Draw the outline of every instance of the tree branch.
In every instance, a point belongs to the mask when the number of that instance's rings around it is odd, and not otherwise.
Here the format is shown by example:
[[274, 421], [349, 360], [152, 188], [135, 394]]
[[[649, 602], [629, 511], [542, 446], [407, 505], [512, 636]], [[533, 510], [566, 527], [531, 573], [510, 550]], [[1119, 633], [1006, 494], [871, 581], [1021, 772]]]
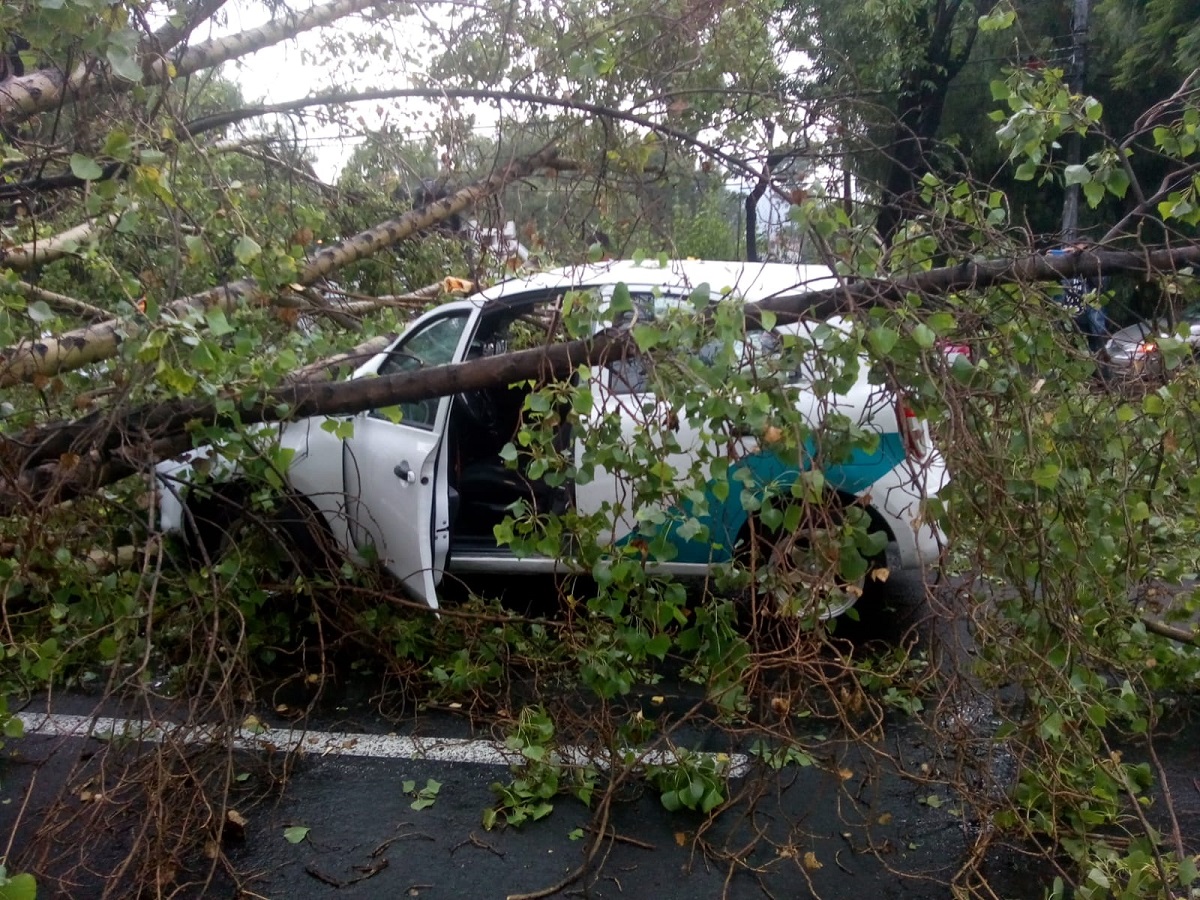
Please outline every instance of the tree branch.
[[92, 239], [101, 228], [115, 226], [119, 220], [119, 215], [114, 214], [102, 219], [90, 220], [56, 235], [42, 239], [36, 239], [10, 248], [0, 248], [0, 266], [17, 271], [23, 271], [51, 262], [76, 251], [79, 245]]
[[[550, 146], [530, 156], [513, 160], [488, 177], [465, 187], [450, 196], [414, 210], [323, 249], [312, 258], [294, 281], [303, 286], [311, 285], [339, 268], [372, 255], [433, 226], [495, 194], [512, 182], [536, 172], [556, 159], [556, 149]], [[0, 387], [26, 382], [39, 375], [53, 375], [113, 357], [129, 331], [136, 328], [135, 322], [113, 318], [54, 337], [36, 341], [25, 341], [0, 350]], [[266, 300], [263, 290], [255, 279], [246, 278], [169, 302], [163, 311], [181, 317], [193, 310], [215, 307], [230, 312], [241, 302], [256, 303]]]
[[[201, 43], [184, 50], [173, 63], [164, 58], [150, 60], [145, 63], [143, 85], [164, 84], [243, 56], [376, 5], [380, 0], [335, 0], [328, 3], [245, 32]], [[123, 93], [135, 87], [133, 82], [112, 78], [105, 67], [93, 60], [75, 67], [69, 76], [62, 70], [44, 69], [3, 82], [0, 86], [0, 125], [16, 124], [37, 113], [54, 109], [62, 103], [92, 96], [100, 92]]]
[[338, 197], [342, 194], [337, 187], [324, 182], [314, 174], [291, 164], [272, 153], [246, 145], [245, 143], [233, 141], [224, 141], [207, 148], [209, 152], [218, 154], [235, 153], [280, 170], [290, 176], [311, 185], [324, 194], [330, 197]]
[[77, 299], [32, 285], [26, 282], [18, 281], [15, 286], [17, 292], [32, 300], [44, 302], [53, 309], [57, 309], [73, 315], [91, 319], [105, 319], [112, 315], [109, 311]]
[[[725, 163], [729, 168], [758, 180], [763, 177], [763, 171], [690, 134], [641, 115], [569, 98], [512, 90], [453, 88], [403, 88], [353, 92], [333, 92], [285, 102], [222, 112], [194, 120], [183, 126], [183, 134], [192, 136], [262, 116], [295, 112], [311, 107], [407, 98], [496, 100], [562, 108], [639, 126], [693, 147]], [[775, 191], [785, 197], [785, 191], [773, 184]]]
[[[192, 424], [226, 426], [278, 421], [317, 415], [340, 415], [533, 379], [565, 376], [580, 365], [601, 365], [607, 359], [638, 352], [629, 332], [606, 331], [592, 338], [384, 377], [332, 383], [327, 381], [328, 364], [318, 371], [322, 380], [296, 381], [275, 390], [253, 403], [228, 405], [230, 399], [181, 399], [125, 411], [103, 410], [73, 422], [43, 426], [19, 441], [11, 439], [0, 442], [7, 477], [0, 485], [0, 514], [11, 514], [24, 503], [59, 502], [145, 467], [155, 460], [190, 449]], [[1061, 257], [1031, 256], [1009, 261], [969, 264], [926, 272], [892, 282], [864, 282], [816, 292], [780, 295], [746, 307], [747, 327], [761, 327], [763, 311], [771, 310], [779, 321], [828, 317], [831, 313], [893, 302], [915, 292], [930, 295], [1025, 279], [1048, 281], [1075, 274], [1171, 268], [1200, 261], [1200, 244], [1186, 249], [1153, 251], [1145, 255], [1113, 251], [1085, 251]], [[364, 354], [384, 346], [378, 338], [359, 349]]]

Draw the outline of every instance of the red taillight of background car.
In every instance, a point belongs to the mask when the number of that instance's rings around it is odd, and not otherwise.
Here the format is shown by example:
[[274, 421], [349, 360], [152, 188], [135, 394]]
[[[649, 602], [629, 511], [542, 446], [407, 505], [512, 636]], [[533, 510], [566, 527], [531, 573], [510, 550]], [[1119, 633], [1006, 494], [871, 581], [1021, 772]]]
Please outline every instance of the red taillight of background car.
[[904, 401], [902, 397], [897, 399], [897, 425], [907, 457], [911, 459], [923, 459], [928, 450], [925, 438], [925, 430], [923, 424], [917, 415]]
[[938, 347], [946, 357], [948, 362], [953, 363], [956, 358], [963, 357], [969, 362], [973, 361], [973, 355], [971, 347], [964, 343], [959, 343], [943, 341], [938, 341]]

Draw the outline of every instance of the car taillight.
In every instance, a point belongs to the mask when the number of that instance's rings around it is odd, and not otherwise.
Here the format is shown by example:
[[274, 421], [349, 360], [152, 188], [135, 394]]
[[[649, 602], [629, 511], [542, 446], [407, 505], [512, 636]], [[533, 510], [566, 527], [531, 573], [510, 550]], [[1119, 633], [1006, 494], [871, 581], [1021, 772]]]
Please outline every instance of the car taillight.
[[926, 455], [927, 451], [924, 428], [916, 413], [904, 402], [903, 398], [897, 398], [897, 424], [907, 457], [911, 459], [921, 459]]
[[945, 356], [948, 362], [952, 363], [958, 357], [964, 357], [968, 362], [973, 361], [973, 356], [971, 347], [967, 344], [941, 341], [937, 344], [939, 348]]
[[1153, 341], [1143, 341], [1137, 345], [1135, 353], [1141, 355], [1148, 355], [1158, 351], [1157, 343]]

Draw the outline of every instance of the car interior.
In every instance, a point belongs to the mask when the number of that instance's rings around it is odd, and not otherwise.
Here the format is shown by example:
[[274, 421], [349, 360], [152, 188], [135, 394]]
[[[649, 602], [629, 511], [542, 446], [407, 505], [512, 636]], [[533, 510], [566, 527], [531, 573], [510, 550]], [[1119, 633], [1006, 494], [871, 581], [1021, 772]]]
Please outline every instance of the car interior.
[[[527, 475], [528, 455], [519, 455], [514, 468], [499, 456], [504, 446], [514, 439], [523, 421], [525, 398], [535, 389], [527, 384], [462, 392], [453, 398], [447, 430], [451, 535], [452, 548], [496, 549], [493, 527], [503, 521], [516, 501], [524, 501], [536, 513], [563, 512], [571, 502], [570, 485], [555, 487]], [[557, 326], [556, 306], [523, 304], [518, 308], [503, 309], [484, 315], [464, 359], [472, 360], [528, 348], [554, 339]], [[562, 409], [554, 446], [560, 452], [569, 451], [571, 438], [567, 410]]]

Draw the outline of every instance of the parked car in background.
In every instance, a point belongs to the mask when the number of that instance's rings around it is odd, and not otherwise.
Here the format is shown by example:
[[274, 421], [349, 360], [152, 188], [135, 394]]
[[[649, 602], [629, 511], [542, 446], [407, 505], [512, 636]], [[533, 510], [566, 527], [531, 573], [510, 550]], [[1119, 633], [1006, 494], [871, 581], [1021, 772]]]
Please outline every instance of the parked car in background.
[[1160, 375], [1164, 370], [1160, 343], [1163, 339], [1178, 338], [1192, 347], [1193, 351], [1200, 349], [1200, 304], [1193, 304], [1182, 311], [1173, 327], [1169, 320], [1162, 318], [1152, 322], [1139, 322], [1115, 332], [1104, 346], [1100, 359], [1108, 368], [1110, 374], [1124, 376]]
[[[497, 541], [495, 528], [517, 503], [540, 512], [568, 510], [607, 516], [599, 547], [650, 546], [664, 536], [673, 550], [667, 558], [646, 562], [670, 574], [704, 576], [744, 551], [755, 529], [754, 503], [743, 503], [743, 491], [754, 485], [788, 489], [818, 457], [833, 520], [805, 517], [790, 535], [761, 526], [757, 532], [771, 538], [758, 569], [777, 577], [771, 597], [813, 597], [806, 614], [827, 618], [841, 614], [878, 581], [870, 570], [887, 565], [914, 568], [936, 562], [942, 553], [943, 535], [927, 514], [926, 503], [942, 487], [947, 472], [926, 428], [897, 396], [870, 382], [863, 364], [853, 385], [836, 396], [817, 393], [802, 366], [786, 377], [798, 410], [813, 427], [835, 414], [878, 436], [869, 449], [826, 460], [813, 448], [785, 458], [751, 436], [740, 436], [729, 466], [710, 478], [701, 520], [706, 539], [680, 527], [681, 516], [654, 517], [630, 506], [631, 489], [624, 472], [598, 469], [587, 483], [551, 484], [500, 456], [518, 429], [530, 385], [515, 385], [402, 404], [399, 419], [385, 411], [299, 420], [278, 427], [278, 441], [294, 452], [285, 478], [293, 494], [351, 557], [379, 560], [414, 597], [436, 608], [443, 573], [523, 573], [572, 571], [574, 557], [567, 546], [559, 557], [519, 557]], [[622, 261], [559, 269], [497, 285], [465, 300], [447, 303], [417, 318], [387, 349], [357, 369], [352, 378], [370, 378], [476, 359], [520, 347], [519, 337], [559, 316], [565, 294], [586, 288], [608, 298], [620, 284], [627, 287], [640, 315], [652, 317], [690, 304], [694, 289], [707, 284], [715, 303], [730, 295], [747, 301], [832, 286], [835, 278], [825, 267], [692, 261], [663, 263]], [[685, 477], [695, 475], [701, 427], [657, 400], [642, 357], [633, 357], [590, 369], [591, 419], [615, 413], [631, 446], [646, 438], [638, 422], [670, 417], [674, 449], [664, 452], [664, 463]], [[201, 541], [228, 526], [230, 511], [190, 506], [188, 487], [199, 451], [159, 466], [161, 527]], [[869, 531], [880, 539], [862, 552], [870, 559], [860, 575], [823, 592], [812, 587], [839, 570], [837, 558], [823, 566], [804, 556], [820, 529], [838, 530], [838, 511], [869, 518]], [[787, 330], [807, 335], [821, 353], [817, 323], [800, 323], [749, 337], [736, 353], [776, 353]], [[588, 426], [573, 431], [565, 416], [558, 439], [562, 449], [581, 459]], [[596, 327], [621, 326], [621, 317]], [[693, 359], [711, 366], [701, 350]]]

